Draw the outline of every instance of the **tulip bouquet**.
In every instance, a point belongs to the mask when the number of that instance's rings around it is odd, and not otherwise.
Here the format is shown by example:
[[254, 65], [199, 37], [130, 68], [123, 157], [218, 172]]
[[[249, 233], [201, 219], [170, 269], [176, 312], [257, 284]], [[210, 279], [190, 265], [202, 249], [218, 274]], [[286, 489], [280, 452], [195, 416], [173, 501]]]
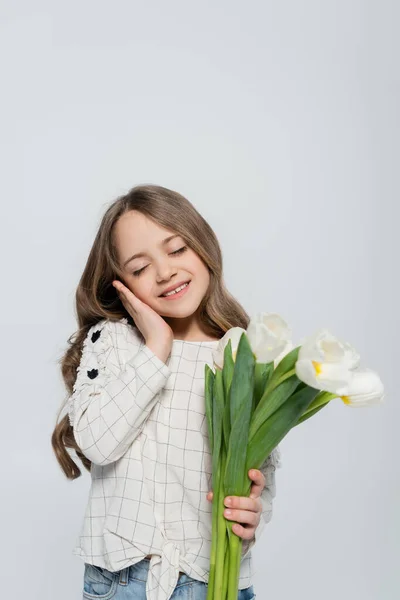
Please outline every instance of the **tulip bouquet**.
[[214, 370], [205, 364], [205, 393], [206, 413], [212, 460], [212, 539], [207, 600], [237, 600], [243, 540], [232, 531], [233, 523], [224, 517], [224, 498], [229, 495], [249, 496], [252, 483], [248, 476], [249, 469], [258, 469], [290, 430], [314, 415], [335, 398], [340, 398], [348, 407], [360, 407], [381, 403], [384, 396], [383, 384], [376, 372], [359, 366], [360, 358], [355, 349], [346, 342], [341, 342], [325, 329], [321, 329], [299, 346], [293, 347], [290, 330], [287, 324], [278, 314], [260, 313], [250, 320], [247, 330], [233, 326], [222, 338], [213, 354]]

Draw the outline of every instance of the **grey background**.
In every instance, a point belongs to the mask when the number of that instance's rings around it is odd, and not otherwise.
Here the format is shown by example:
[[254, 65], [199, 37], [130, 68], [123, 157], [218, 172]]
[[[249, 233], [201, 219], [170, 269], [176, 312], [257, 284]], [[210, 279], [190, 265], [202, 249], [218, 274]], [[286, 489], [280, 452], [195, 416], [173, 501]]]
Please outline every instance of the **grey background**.
[[292, 326], [295, 343], [323, 325], [358, 349], [363, 364], [379, 371], [387, 391], [383, 407], [353, 410], [336, 400], [281, 442], [283, 467], [278, 471], [274, 515], [254, 553], [257, 599], [395, 600], [399, 593], [399, 441], [396, 432], [400, 415], [396, 382], [398, 353], [399, 85], [399, 4], [393, 1], [179, 2], [14, 2], [3, 0], [0, 9], [0, 53], [2, 86], [0, 119], [2, 258], [2, 454], [3, 458], [1, 571], [4, 599], [68, 600], [81, 598], [83, 563], [71, 554], [82, 520], [90, 482], [89, 474], [71, 483], [64, 478], [51, 451], [50, 437], [65, 391], [57, 363], [75, 329], [74, 292], [101, 217], [109, 202], [138, 183], [157, 183], [185, 194], [216, 230], [223, 250], [227, 286], [251, 315], [257, 311], [279, 312]]

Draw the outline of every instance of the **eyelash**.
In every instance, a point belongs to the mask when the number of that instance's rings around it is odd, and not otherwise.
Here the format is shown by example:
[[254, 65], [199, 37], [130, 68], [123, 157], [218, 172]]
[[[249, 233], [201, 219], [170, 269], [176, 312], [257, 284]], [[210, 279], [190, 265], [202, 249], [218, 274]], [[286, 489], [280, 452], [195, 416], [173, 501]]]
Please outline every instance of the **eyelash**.
[[[187, 246], [183, 246], [183, 247], [171, 253], [171, 254], [176, 255], [183, 253], [187, 248]], [[146, 265], [146, 266], [138, 270], [133, 272], [134, 277], [135, 276], [138, 276], [146, 269], [148, 265]]]

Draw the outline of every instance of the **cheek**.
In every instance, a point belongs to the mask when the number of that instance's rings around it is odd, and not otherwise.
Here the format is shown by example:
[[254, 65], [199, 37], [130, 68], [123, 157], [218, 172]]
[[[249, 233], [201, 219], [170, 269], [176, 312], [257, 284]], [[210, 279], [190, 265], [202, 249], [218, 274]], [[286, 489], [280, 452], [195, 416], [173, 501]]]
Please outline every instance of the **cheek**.
[[194, 253], [193, 254], [191, 258], [191, 269], [197, 276], [202, 278], [202, 279], [206, 280], [209, 274], [208, 269], [204, 262], [203, 262], [199, 256]]
[[137, 278], [132, 275], [128, 278], [127, 285], [131, 291], [136, 296], [141, 300], [143, 295], [144, 297], [146, 294], [146, 285], [141, 281]]
[[128, 286], [134, 295], [145, 303], [150, 295], [150, 287], [148, 283], [144, 280], [140, 281], [140, 277], [136, 279], [133, 275], [129, 280], [129, 284]]
[[208, 286], [210, 282], [210, 275], [207, 267], [202, 261], [198, 261], [197, 268], [196, 270], [199, 278], [202, 282], [205, 287], [209, 287]]

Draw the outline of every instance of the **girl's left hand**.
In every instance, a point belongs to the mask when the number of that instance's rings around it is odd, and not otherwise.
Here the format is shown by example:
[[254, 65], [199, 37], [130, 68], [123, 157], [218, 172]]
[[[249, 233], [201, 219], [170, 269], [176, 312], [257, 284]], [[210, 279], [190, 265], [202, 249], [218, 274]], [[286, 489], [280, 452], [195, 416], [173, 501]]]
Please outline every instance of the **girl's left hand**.
[[[229, 496], [224, 499], [224, 506], [230, 508], [225, 508], [224, 515], [226, 519], [237, 521], [232, 525], [232, 531], [244, 540], [249, 540], [253, 539], [257, 527], [260, 521], [262, 510], [262, 504], [260, 498], [262, 492], [265, 486], [265, 478], [261, 471], [256, 469], [249, 470], [249, 478], [253, 481], [249, 497], [233, 496]], [[207, 499], [212, 503], [213, 493], [211, 490], [207, 495]], [[228, 509], [231, 513], [227, 514]], [[229, 498], [231, 501], [229, 504]]]

